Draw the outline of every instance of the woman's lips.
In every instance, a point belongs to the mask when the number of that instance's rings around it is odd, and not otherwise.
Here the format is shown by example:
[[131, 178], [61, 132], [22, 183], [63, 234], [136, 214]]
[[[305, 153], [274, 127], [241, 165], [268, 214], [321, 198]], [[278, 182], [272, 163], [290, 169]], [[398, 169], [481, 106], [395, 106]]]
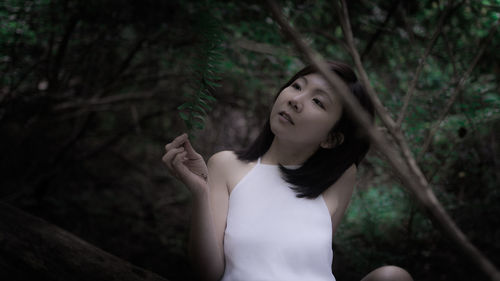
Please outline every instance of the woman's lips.
[[287, 120], [293, 125], [294, 125], [294, 123], [291, 117], [287, 112], [283, 111], [278, 113], [280, 114], [279, 115], [283, 117]]

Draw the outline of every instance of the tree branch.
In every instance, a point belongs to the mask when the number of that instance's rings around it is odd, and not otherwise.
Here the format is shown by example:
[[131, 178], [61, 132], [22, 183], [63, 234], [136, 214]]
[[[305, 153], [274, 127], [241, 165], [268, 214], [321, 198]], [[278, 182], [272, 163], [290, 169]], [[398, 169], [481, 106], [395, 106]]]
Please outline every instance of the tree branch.
[[342, 40], [338, 38], [337, 38], [330, 33], [325, 30], [321, 29], [315, 29], [311, 31], [321, 34], [319, 35], [321, 35], [342, 46], [342, 47], [346, 52], [350, 52], [350, 49], [346, 43]]
[[[418, 166], [404, 137], [401, 131], [398, 127], [394, 127], [391, 119], [385, 112], [379, 111], [379, 115], [391, 133], [395, 138], [402, 152], [410, 173], [406, 174], [401, 174], [402, 170], [398, 166], [394, 166], [395, 162], [389, 159], [391, 163], [398, 173], [406, 187], [410, 189], [420, 202], [427, 210], [433, 219], [443, 231], [481, 270], [493, 280], [497, 281], [500, 280], [500, 273], [496, 268], [467, 238], [450, 217], [437, 199], [429, 185], [425, 177]], [[352, 32], [350, 25], [346, 1], [341, 0], [343, 11], [340, 18], [347, 41], [352, 50], [351, 53], [355, 61], [358, 72], [360, 72], [362, 81], [371, 97], [378, 97], [371, 86], [354, 44]], [[376, 98], [377, 103], [381, 101]], [[380, 116], [381, 113], [387, 116]], [[383, 153], [387, 156], [390, 155]]]
[[274, 46], [270, 44], [258, 42], [249, 39], [243, 38], [242, 39], [234, 40], [236, 41], [232, 44], [234, 48], [235, 47], [240, 48], [251, 51], [264, 54], [278, 55], [283, 54], [287, 54], [292, 55], [291, 50], [289, 50], [285, 48], [281, 48]]
[[465, 84], [471, 73], [477, 64], [477, 63], [482, 56], [484, 52], [487, 45], [492, 39], [500, 22], [498, 19], [491, 27], [487, 36], [480, 45], [480, 48], [472, 62], [466, 71], [459, 80], [458, 85], [454, 89], [444, 109], [441, 113], [438, 119], [434, 124], [430, 130], [426, 139], [420, 150], [417, 160], [421, 159], [429, 147], [431, 143], [434, 136], [439, 128], [440, 125], [448, 113]]
[[453, 70], [453, 77], [458, 77], [457, 62], [452, 49], [451, 47], [451, 43], [446, 34], [447, 33], [443, 33], [443, 40], [444, 38], [446, 48], [448, 52], [449, 58], [451, 62]]
[[[366, 72], [363, 66], [358, 52], [355, 46], [347, 8], [346, 2], [342, 0], [342, 8], [337, 7], [341, 24], [350, 52], [360, 76], [361, 81], [365, 87], [375, 107], [375, 110], [389, 132], [394, 138], [401, 149], [404, 156], [403, 160], [405, 161], [412, 173], [418, 177], [425, 186], [428, 185], [424, 175], [418, 167], [410, 149], [403, 135], [392, 118], [390, 116], [378, 97], [369, 80]], [[337, 2], [334, 1], [334, 5], [337, 6]]]
[[400, 3], [400, 0], [393, 0], [389, 8], [386, 16], [383, 23], [377, 29], [374, 35], [372, 35], [366, 46], [361, 54], [361, 55], [362, 60], [370, 51], [373, 46], [378, 39], [383, 33], [384, 30], [388, 24], [392, 16], [397, 10]]
[[419, 58], [419, 63], [412, 80], [409, 88], [405, 96], [402, 108], [398, 116], [398, 119], [396, 123], [397, 128], [400, 128], [405, 116], [408, 105], [411, 98], [413, 94], [420, 75], [427, 58], [435, 44], [438, 38], [442, 31], [443, 26], [445, 21], [448, 17], [450, 13], [452, 6], [452, 1], [449, 1], [445, 11], [441, 15], [438, 21], [438, 25], [435, 30], [430, 40], [424, 53], [420, 59]]
[[119, 94], [105, 97], [101, 98], [93, 98], [89, 100], [73, 102], [67, 102], [55, 105], [53, 108], [53, 111], [58, 111], [78, 108], [85, 107], [105, 105], [110, 104], [130, 101], [145, 100], [151, 99], [155, 94], [155, 92], [150, 92], [145, 94], [144, 93], [134, 94]]
[[[404, 184], [427, 210], [438, 225], [441, 226], [444, 233], [454, 241], [456, 245], [466, 253], [491, 279], [496, 281], [500, 280], [500, 274], [492, 263], [479, 252], [467, 239], [464, 235], [453, 222], [435, 196], [427, 181], [418, 168], [413, 158], [403, 160], [401, 156], [387, 141], [381, 134], [371, 123], [369, 117], [352, 95], [349, 94], [347, 87], [343, 81], [336, 75], [329, 70], [326, 64], [319, 54], [310, 49], [300, 37], [300, 36], [284, 19], [279, 9], [273, 0], [267, 0], [270, 8], [277, 22], [281, 27], [283, 32], [292, 40], [295, 45], [318, 70], [341, 100], [345, 108], [351, 115], [354, 120], [365, 130], [367, 135], [376, 148], [384, 155]], [[369, 83], [366, 73], [360, 62], [359, 55], [354, 48], [353, 53], [359, 71], [363, 78], [362, 82], [368, 82], [365, 86], [370, 89], [369, 96], [377, 96]], [[345, 33], [348, 38], [348, 43], [353, 47], [352, 33]], [[344, 20], [342, 25], [350, 30], [350, 24], [348, 20]], [[382, 116], [380, 117], [392, 121], [389, 116]], [[379, 110], [383, 108], [379, 100], [378, 108]], [[346, 9], [345, 1], [343, 1], [344, 12], [346, 13]], [[348, 19], [347, 13], [344, 19]], [[397, 139], [399, 144], [402, 140]], [[382, 114], [387, 114], [382, 111]]]
[[52, 90], [54, 87], [57, 89], [59, 81], [59, 77], [60, 69], [66, 53], [71, 37], [75, 30], [79, 21], [79, 18], [75, 16], [72, 16], [69, 21], [65, 29], [65, 31], [57, 50], [55, 55], [54, 62], [51, 68], [51, 72], [49, 74], [49, 86]]
[[[83, 153], [76, 158], [81, 161], [88, 159], [96, 155], [120, 141], [123, 137], [130, 133], [138, 123], [134, 122], [128, 126], [124, 129], [113, 136], [102, 142], [93, 149], [93, 150]], [[170, 112], [174, 111], [175, 106], [174, 108], [168, 110], [164, 109], [149, 113], [142, 116], [138, 122], [140, 124], [157, 117], [160, 116], [166, 112]]]
[[[347, 6], [343, 5], [342, 10], [338, 9], [341, 25], [349, 50], [349, 52], [353, 58], [357, 69], [359, 70], [360, 79], [367, 89], [367, 92], [371, 99], [374, 104], [375, 109], [377, 113], [391, 134], [395, 136], [395, 123], [389, 115], [387, 109], [383, 105], [376, 94], [370, 83], [365, 83], [369, 81], [368, 77], [361, 64], [361, 60], [359, 54], [356, 50], [353, 37], [352, 32], [351, 26], [349, 20], [344, 20], [344, 15], [348, 15]], [[335, 1], [334, 0], [334, 5], [337, 5]]]

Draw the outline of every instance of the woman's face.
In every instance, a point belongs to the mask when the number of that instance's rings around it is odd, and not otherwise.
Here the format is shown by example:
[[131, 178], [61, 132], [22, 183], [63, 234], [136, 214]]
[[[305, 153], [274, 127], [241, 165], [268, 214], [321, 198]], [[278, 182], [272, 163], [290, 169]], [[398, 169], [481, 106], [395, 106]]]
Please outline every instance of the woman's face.
[[272, 109], [270, 117], [270, 123], [271, 129], [277, 139], [296, 145], [304, 145], [314, 147], [325, 146], [329, 141], [329, 133], [333, 127], [340, 118], [342, 113], [342, 106], [339, 100], [327, 83], [317, 72], [300, 77], [289, 86], [282, 90], [275, 102]]

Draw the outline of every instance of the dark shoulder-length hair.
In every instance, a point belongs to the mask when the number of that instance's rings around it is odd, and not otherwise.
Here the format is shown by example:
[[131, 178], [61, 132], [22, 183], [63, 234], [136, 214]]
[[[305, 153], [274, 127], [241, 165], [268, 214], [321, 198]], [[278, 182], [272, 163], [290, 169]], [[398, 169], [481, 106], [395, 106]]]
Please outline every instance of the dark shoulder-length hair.
[[[344, 172], [354, 163], [357, 167], [369, 149], [369, 142], [365, 135], [351, 117], [347, 110], [343, 110], [340, 118], [330, 132], [330, 137], [338, 143], [332, 149], [320, 148], [297, 169], [289, 169], [280, 165], [281, 174], [285, 181], [291, 184], [291, 188], [297, 193], [297, 197], [314, 199], [337, 181]], [[338, 75], [348, 86], [352, 95], [357, 99], [362, 108], [367, 111], [373, 122], [374, 114], [374, 107], [364, 88], [349, 65], [335, 61], [327, 61], [330, 70]], [[255, 161], [269, 150], [275, 134], [271, 131], [269, 116], [262, 130], [256, 139], [247, 149], [235, 152], [241, 161]], [[297, 73], [285, 84], [281, 87], [275, 98], [287, 87], [300, 77], [318, 72], [314, 66], [310, 65], [305, 67]]]

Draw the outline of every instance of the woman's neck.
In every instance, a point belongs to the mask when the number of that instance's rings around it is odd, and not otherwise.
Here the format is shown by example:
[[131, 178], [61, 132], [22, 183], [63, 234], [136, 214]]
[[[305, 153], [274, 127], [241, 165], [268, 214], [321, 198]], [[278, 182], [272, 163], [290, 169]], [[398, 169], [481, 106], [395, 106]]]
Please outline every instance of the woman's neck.
[[308, 149], [303, 145], [286, 144], [275, 137], [270, 147], [266, 153], [262, 156], [261, 161], [264, 164], [268, 164], [295, 165], [300, 165], [304, 163], [317, 149], [317, 147], [312, 147]]

